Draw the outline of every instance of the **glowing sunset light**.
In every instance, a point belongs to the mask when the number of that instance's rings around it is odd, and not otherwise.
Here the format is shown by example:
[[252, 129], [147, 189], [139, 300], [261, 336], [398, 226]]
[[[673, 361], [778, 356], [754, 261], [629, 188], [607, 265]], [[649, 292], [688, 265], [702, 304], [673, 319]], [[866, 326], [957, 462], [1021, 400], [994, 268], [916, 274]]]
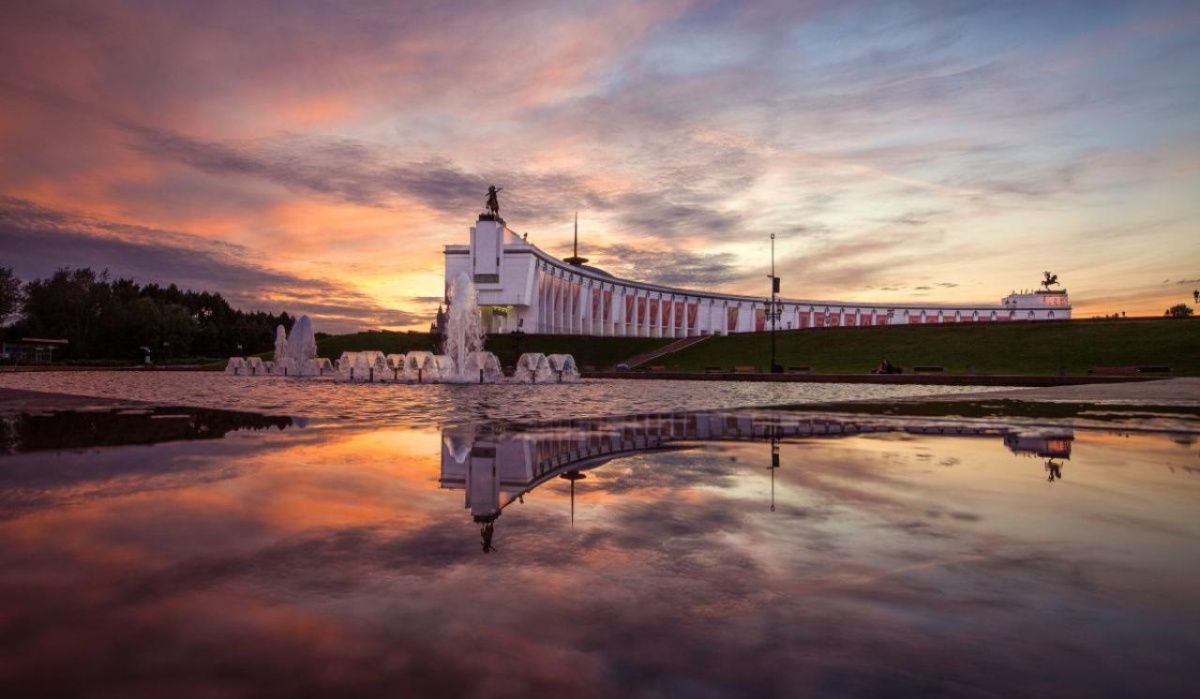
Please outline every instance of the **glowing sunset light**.
[[534, 1], [493, 5], [300, 2], [270, 7], [232, 3], [39, 2], [7, 7], [0, 36], [0, 261], [27, 280], [66, 266], [108, 267], [113, 274], [220, 292], [239, 307], [312, 314], [324, 331], [426, 328], [442, 290], [442, 247], [463, 241], [491, 182], [504, 187], [505, 219], [545, 251], [569, 253], [574, 212], [581, 214], [581, 252], [600, 268], [652, 282], [762, 294], [767, 234], [777, 233], [780, 273], [794, 297], [879, 301], [995, 302], [1009, 290], [1035, 286], [1042, 269], [1055, 269], [1070, 290], [1076, 317], [1115, 313], [1159, 315], [1200, 283], [1200, 255], [1193, 242], [1198, 225], [1200, 9], [1188, 3], [1067, 3], [1041, 9], [988, 3], [935, 10], [902, 4], [635, 2], [563, 4]]

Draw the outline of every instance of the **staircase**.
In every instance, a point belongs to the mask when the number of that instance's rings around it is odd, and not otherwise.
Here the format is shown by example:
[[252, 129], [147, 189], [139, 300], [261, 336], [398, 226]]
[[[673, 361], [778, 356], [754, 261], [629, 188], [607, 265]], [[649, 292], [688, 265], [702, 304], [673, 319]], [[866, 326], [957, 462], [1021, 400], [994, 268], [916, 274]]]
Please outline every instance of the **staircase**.
[[[672, 354], [709, 339], [713, 335], [704, 335], [678, 339], [660, 348], [636, 355], [619, 363], [626, 365], [630, 370], [645, 365], [661, 357]], [[610, 370], [616, 370], [615, 366]]]

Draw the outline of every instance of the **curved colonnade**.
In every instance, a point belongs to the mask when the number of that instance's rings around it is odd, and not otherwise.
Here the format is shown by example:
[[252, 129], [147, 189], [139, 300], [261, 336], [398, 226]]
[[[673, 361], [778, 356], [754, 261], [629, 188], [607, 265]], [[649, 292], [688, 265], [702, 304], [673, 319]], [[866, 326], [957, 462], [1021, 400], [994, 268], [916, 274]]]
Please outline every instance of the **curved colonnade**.
[[[766, 298], [677, 288], [621, 279], [593, 267], [560, 261], [509, 230], [501, 221], [481, 220], [471, 230], [470, 244], [445, 246], [445, 274], [448, 283], [461, 273], [468, 273], [477, 288], [485, 332], [500, 333], [520, 330], [527, 333], [678, 338], [769, 330], [770, 301]], [[778, 329], [796, 329], [950, 323], [1061, 320], [1070, 318], [1069, 299], [1064, 291], [1034, 291], [1009, 294], [997, 304], [888, 304], [791, 299], [778, 300]]]

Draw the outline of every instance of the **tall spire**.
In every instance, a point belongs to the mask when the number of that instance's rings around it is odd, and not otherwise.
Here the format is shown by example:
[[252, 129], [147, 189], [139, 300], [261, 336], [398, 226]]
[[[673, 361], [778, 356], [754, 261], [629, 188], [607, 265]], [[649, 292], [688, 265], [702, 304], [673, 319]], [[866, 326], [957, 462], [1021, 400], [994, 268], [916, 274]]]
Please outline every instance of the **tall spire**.
[[588, 262], [588, 259], [580, 257], [578, 253], [578, 211], [575, 211], [574, 232], [573, 255], [563, 260], [574, 266], [580, 266]]

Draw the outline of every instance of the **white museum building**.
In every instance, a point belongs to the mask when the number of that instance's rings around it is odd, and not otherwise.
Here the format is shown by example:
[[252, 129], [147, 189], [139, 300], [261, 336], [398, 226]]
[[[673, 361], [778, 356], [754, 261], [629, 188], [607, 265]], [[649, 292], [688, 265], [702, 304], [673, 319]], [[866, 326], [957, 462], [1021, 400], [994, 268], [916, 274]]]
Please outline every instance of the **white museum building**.
[[[445, 282], [448, 289], [460, 273], [466, 273], [475, 283], [485, 333], [522, 332], [526, 333], [677, 338], [770, 330], [770, 298], [671, 287], [620, 278], [588, 265], [578, 254], [560, 261], [508, 229], [499, 215], [484, 214], [470, 230], [469, 244], [445, 245]], [[1011, 293], [996, 304], [880, 303], [778, 298], [778, 330], [890, 325], [1063, 320], [1070, 319], [1071, 308], [1066, 291], [1046, 290]]]

